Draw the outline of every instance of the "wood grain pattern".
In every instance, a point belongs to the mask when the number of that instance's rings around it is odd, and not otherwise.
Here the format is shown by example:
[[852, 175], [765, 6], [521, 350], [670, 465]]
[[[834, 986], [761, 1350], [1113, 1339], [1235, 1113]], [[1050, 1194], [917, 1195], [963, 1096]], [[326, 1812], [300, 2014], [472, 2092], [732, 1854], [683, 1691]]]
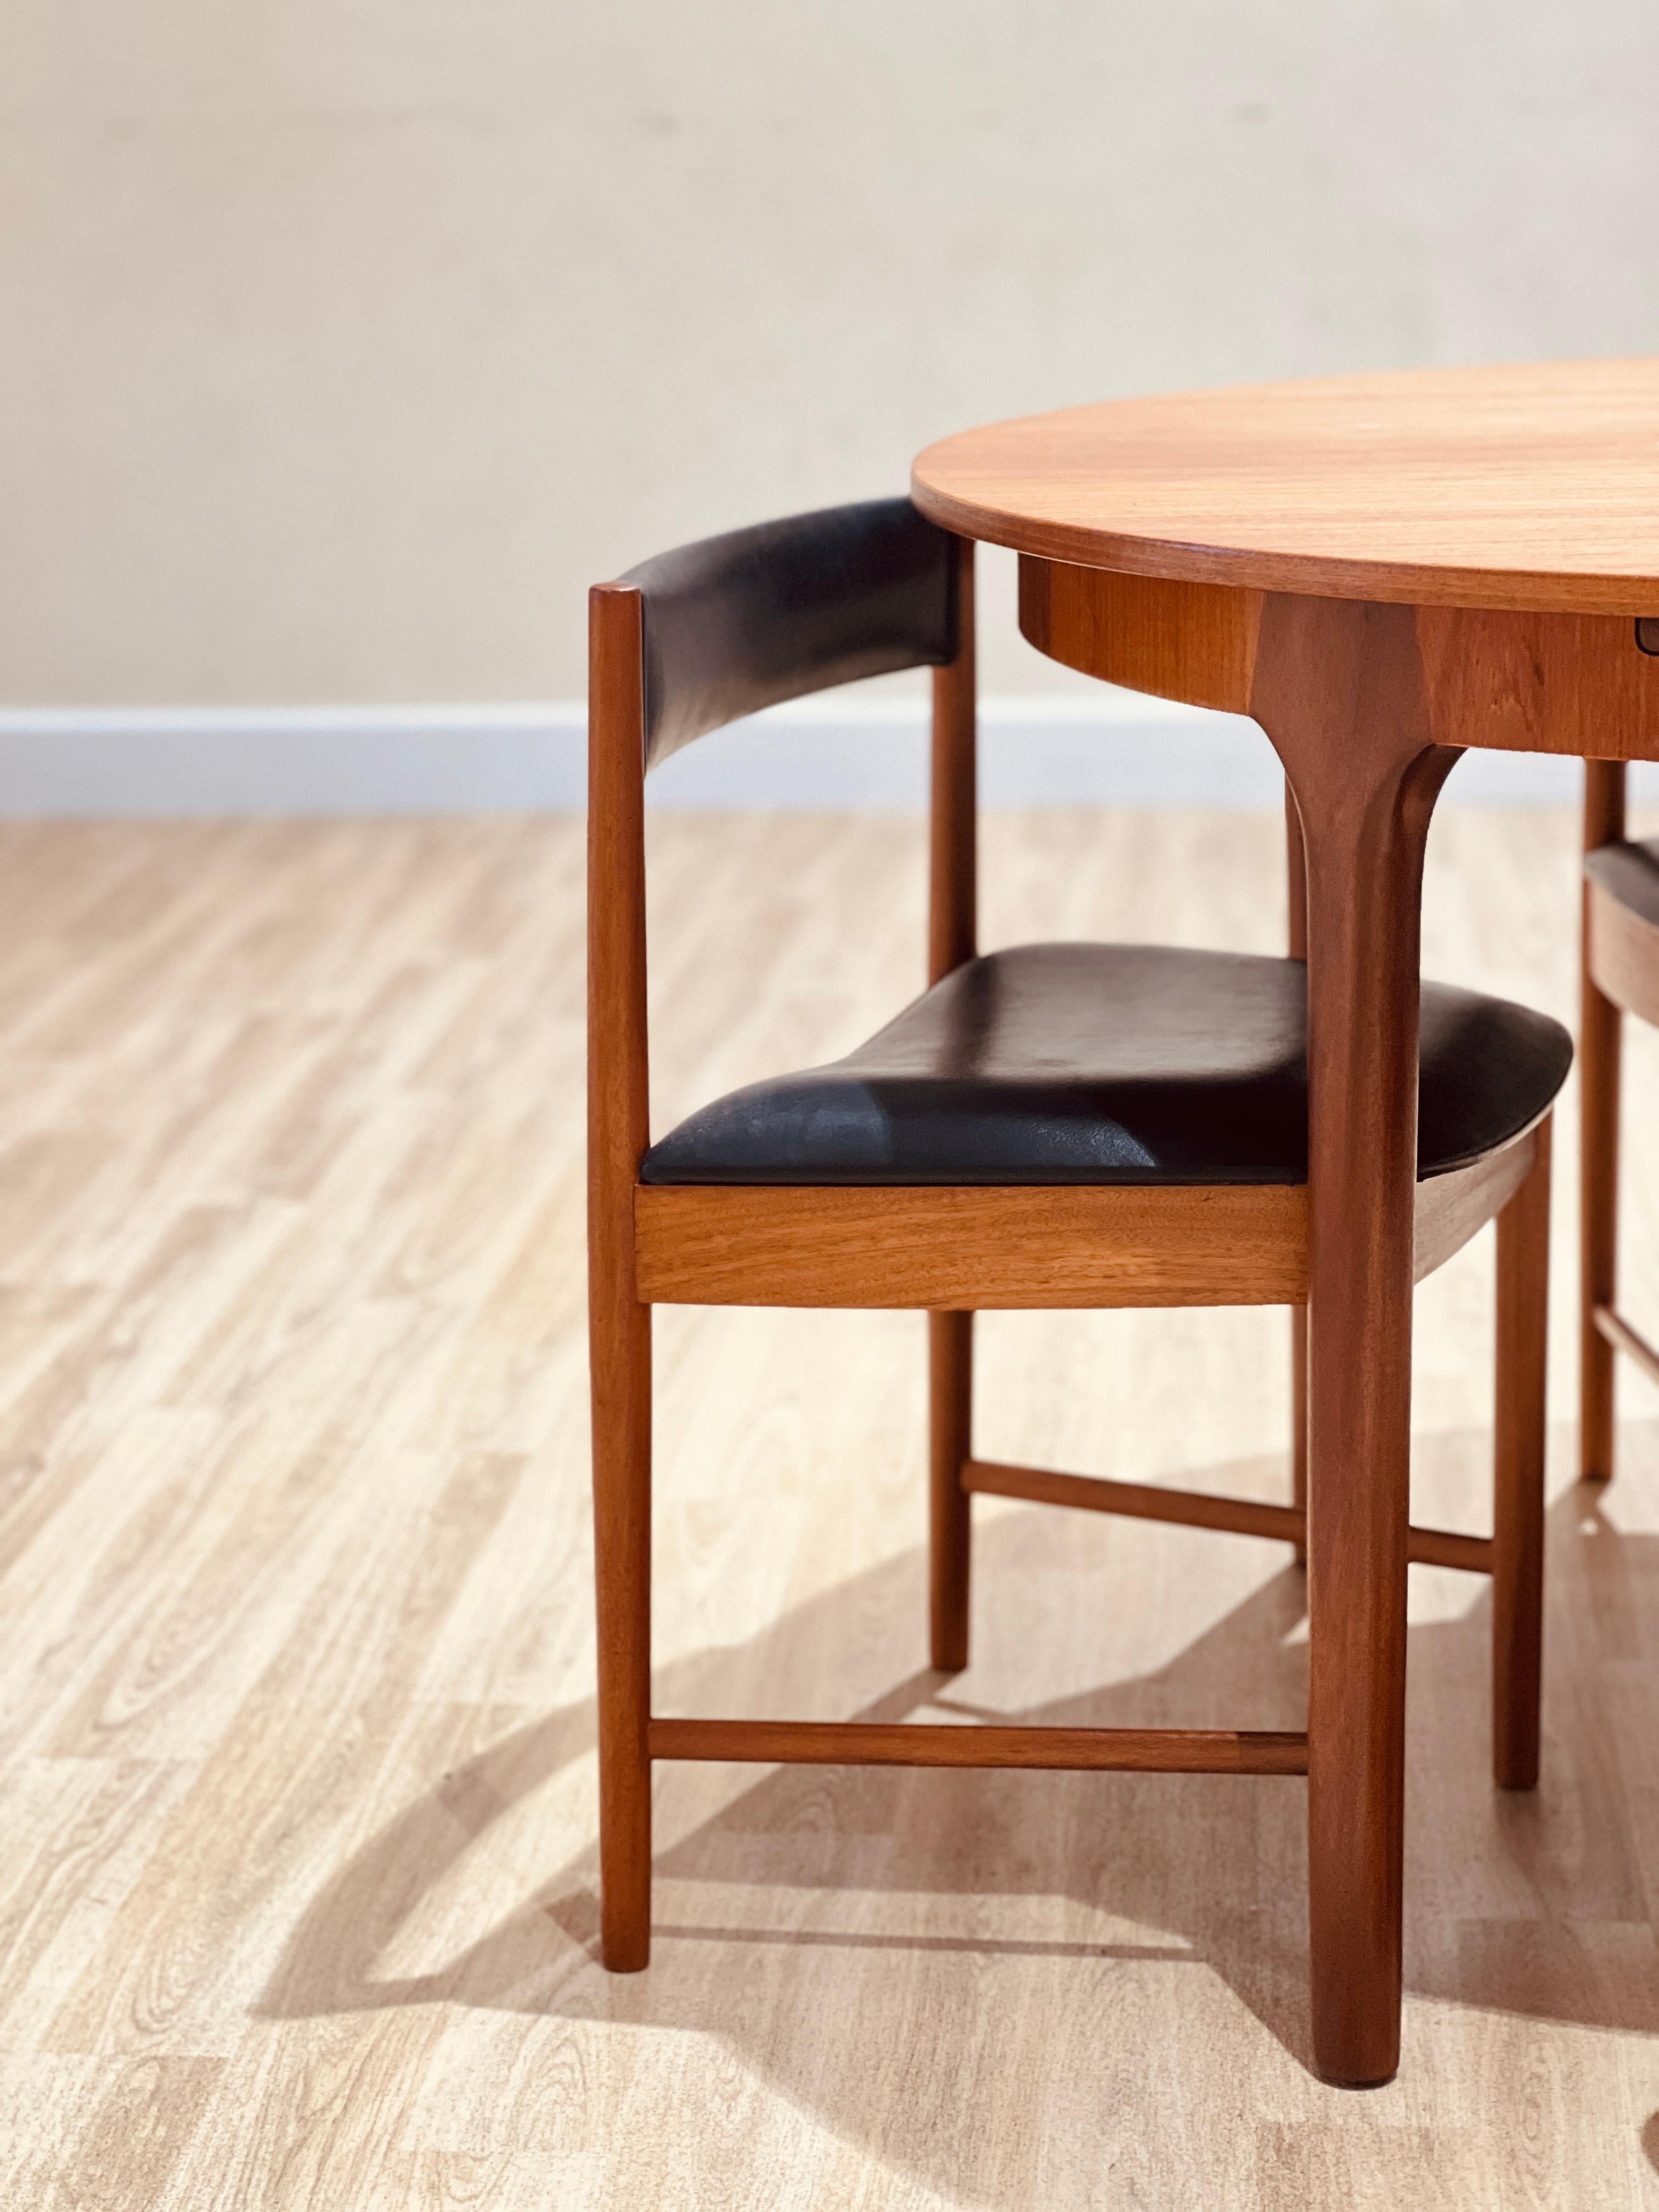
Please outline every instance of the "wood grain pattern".
[[641, 603], [637, 588], [604, 585], [591, 593], [588, 849], [588, 1146], [590, 1347], [598, 1639], [605, 1957], [611, 1971], [640, 1971], [648, 1961], [651, 1846], [651, 1775], [646, 1735], [650, 1707], [652, 1387], [651, 1314], [637, 1296], [632, 1193], [649, 1139], [643, 787], [645, 753]]
[[1644, 616], [1659, 612], [1659, 360], [1422, 370], [1120, 400], [971, 429], [929, 447], [915, 462], [912, 495], [944, 526], [1055, 561], [1184, 581], [1382, 602]]
[[1298, 1776], [1306, 1772], [1306, 1737], [1299, 1732], [1177, 1729], [1134, 1730], [864, 1723], [835, 1723], [659, 1717], [651, 1725], [650, 1748], [656, 1758], [762, 1763], [857, 1764], [965, 1768], [1054, 1769], [1103, 1771]]
[[1457, 608], [1419, 608], [1416, 624], [1431, 728], [1437, 742], [1578, 756], [1659, 757], [1659, 659], [1639, 649], [1632, 622], [1618, 617], [1534, 611], [1497, 612]]
[[1308, 888], [1309, 1252], [1310, 1899], [1314, 2043], [1321, 2074], [1344, 2086], [1383, 2081], [1398, 2066], [1402, 1934], [1405, 1674], [1420, 888], [1425, 846], [1434, 798], [1457, 755], [1431, 743], [1410, 609], [1273, 597], [1265, 604], [1251, 704], [1284, 762], [1300, 815]]
[[[1133, 1187], [770, 1187], [653, 1185], [635, 1193], [638, 1295], [650, 1303], [957, 1310], [1301, 1303], [1308, 1289], [1307, 1194], [1300, 1186]], [[1434, 1273], [1498, 1212], [1531, 1166], [1533, 1138], [1528, 1132], [1497, 1154], [1415, 1186], [1413, 1279]]]
[[1021, 632], [1038, 651], [1084, 673], [1102, 676], [1152, 694], [1226, 711], [1248, 712], [1262, 594], [1222, 585], [1112, 574], [1052, 561], [1023, 556], [1018, 565], [1018, 616]]
[[639, 1296], [651, 1302], [975, 1310], [1293, 1302], [1304, 1283], [1304, 1193], [1294, 1187], [1168, 1188], [1094, 1187], [771, 1188], [641, 1187], [635, 1205]]
[[[1659, 657], [1641, 651], [1629, 618], [1526, 610], [1516, 611], [1426, 605], [1411, 610], [1410, 628], [1420, 672], [1423, 726], [1437, 744], [1580, 756], [1596, 753], [1626, 758], [1659, 758]], [[1027, 556], [1021, 560], [1020, 617], [1023, 633], [1037, 649], [1085, 673], [1149, 693], [1249, 714], [1265, 598], [1260, 591], [1064, 566]]]
[[[665, 1765], [656, 1771], [657, 1930], [653, 1972], [618, 1981], [600, 1966], [582, 1224], [582, 835], [577, 821], [0, 823], [9, 927], [0, 941], [0, 2201], [85, 2212], [368, 2212], [469, 2203], [501, 2212], [684, 2203], [744, 2212], [787, 2185], [809, 2204], [1096, 2212], [1103, 2189], [1170, 2212], [1648, 2204], [1658, 2034], [1647, 1746], [1659, 1739], [1659, 1437], [1644, 1381], [1626, 1373], [1615, 1512], [1573, 1485], [1573, 1177], [1558, 1200], [1542, 1779], [1535, 1803], [1493, 1793], [1488, 1749], [1489, 1583], [1412, 1566], [1405, 2063], [1392, 2087], [1342, 2099], [1307, 2072], [1304, 1786], [1276, 1779]], [[980, 1498], [973, 1665], [946, 1685], [928, 1674], [924, 1322], [904, 1316], [675, 1310], [657, 1316], [656, 1670], [661, 1710], [1006, 1725], [1297, 1730], [1306, 1688], [1305, 1586], [1280, 1545]], [[927, 854], [915, 819], [651, 817], [655, 1112], [663, 1122], [732, 1084], [844, 1051], [916, 988]], [[981, 1455], [1282, 1504], [1290, 1492], [1282, 1316], [1229, 1310], [983, 1316], [976, 1327]], [[986, 816], [981, 908], [988, 945], [1071, 933], [1282, 949], [1283, 830], [1266, 811]], [[1425, 968], [1571, 1017], [1576, 1003], [1577, 810], [1442, 808], [1430, 843]], [[1418, 1291], [1413, 1514], [1456, 1531], [1489, 1527], [1492, 1310], [1486, 1237]], [[1625, 1179], [1632, 1304], [1645, 1327], [1659, 1236], [1659, 1151], [1633, 1126]], [[1630, 1024], [1632, 1096], [1659, 1079], [1659, 1034]]]

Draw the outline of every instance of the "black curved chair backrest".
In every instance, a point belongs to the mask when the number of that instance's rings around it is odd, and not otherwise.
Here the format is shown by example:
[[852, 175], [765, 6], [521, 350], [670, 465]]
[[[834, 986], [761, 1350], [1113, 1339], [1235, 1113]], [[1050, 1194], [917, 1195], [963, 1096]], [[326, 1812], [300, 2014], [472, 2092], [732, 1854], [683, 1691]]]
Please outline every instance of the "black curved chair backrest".
[[957, 541], [900, 498], [859, 502], [753, 526], [679, 548], [641, 564], [617, 580], [637, 589], [641, 601], [645, 767], [648, 769], [709, 730], [769, 705], [857, 679], [921, 665], [947, 665], [957, 655], [959, 624]]
[[703, 733], [771, 704], [865, 678], [921, 665], [933, 666], [927, 978], [935, 981], [975, 952], [975, 761], [973, 544], [935, 526], [904, 498], [847, 505], [729, 533], [666, 553], [590, 592], [588, 882], [590, 1220], [597, 1254], [631, 1245], [634, 1192], [648, 1138], [644, 787], [647, 769]]

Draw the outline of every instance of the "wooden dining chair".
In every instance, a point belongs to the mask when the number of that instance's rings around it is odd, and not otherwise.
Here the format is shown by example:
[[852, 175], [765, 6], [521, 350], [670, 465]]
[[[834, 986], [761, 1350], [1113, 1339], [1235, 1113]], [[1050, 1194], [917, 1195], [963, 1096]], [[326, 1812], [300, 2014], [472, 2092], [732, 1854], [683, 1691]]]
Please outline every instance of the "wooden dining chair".
[[[1615, 1352], [1623, 1352], [1651, 1381], [1659, 1382], [1659, 1349], [1617, 1309], [1616, 1297], [1622, 1014], [1626, 1012], [1659, 1025], [1659, 841], [1632, 842], [1626, 837], [1626, 763], [1619, 761], [1588, 760], [1585, 764], [1580, 1052], [1581, 1140], [1580, 1471], [1583, 1480], [1604, 1483], [1613, 1475], [1614, 1459]], [[1644, 621], [1635, 626], [1644, 650], [1659, 654], [1659, 621]]]
[[[591, 1328], [598, 1615], [603, 1959], [615, 1971], [644, 1967], [649, 1950], [652, 1762], [685, 1759], [1293, 1774], [1307, 1771], [1304, 1732], [960, 1725], [653, 1717], [650, 1700], [651, 1309], [658, 1304], [921, 1309], [929, 1314], [931, 1658], [939, 1670], [968, 1662], [971, 1495], [978, 1492], [1300, 1542], [1300, 1510], [981, 1461], [971, 1443], [972, 1317], [976, 1310], [1287, 1304], [1307, 1295], [1305, 966], [1301, 961], [1138, 945], [1036, 944], [979, 955], [975, 938], [975, 732], [972, 550], [898, 500], [836, 507], [672, 551], [592, 592], [589, 895]], [[705, 1105], [653, 1144], [648, 1132], [643, 780], [664, 757], [719, 725], [772, 702], [880, 672], [933, 668], [927, 989], [859, 1048], [830, 1065], [773, 1077]], [[1540, 1013], [1451, 988], [1422, 987], [1416, 1268], [1419, 1279], [1498, 1217], [1496, 1528], [1492, 1538], [1412, 1528], [1409, 1556], [1493, 1576], [1494, 1765], [1500, 1785], [1530, 1788], [1538, 1771], [1544, 1366], [1550, 1107], [1571, 1058], [1567, 1033]]]

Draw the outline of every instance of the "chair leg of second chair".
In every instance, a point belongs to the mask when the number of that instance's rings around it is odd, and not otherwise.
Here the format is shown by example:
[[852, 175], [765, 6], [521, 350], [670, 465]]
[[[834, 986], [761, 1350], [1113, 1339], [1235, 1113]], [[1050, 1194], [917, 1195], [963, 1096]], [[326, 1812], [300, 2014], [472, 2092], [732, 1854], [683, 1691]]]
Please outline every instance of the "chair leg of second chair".
[[1537, 1132], [1534, 1165], [1498, 1217], [1492, 1629], [1494, 1778], [1503, 1789], [1531, 1790], [1538, 1781], [1541, 1675], [1547, 1306], [1551, 1124], [1547, 1117]]
[[965, 1311], [929, 1312], [930, 1606], [931, 1665], [938, 1671], [959, 1672], [968, 1665], [971, 1499], [963, 1485], [962, 1468], [971, 1455], [973, 1315]]

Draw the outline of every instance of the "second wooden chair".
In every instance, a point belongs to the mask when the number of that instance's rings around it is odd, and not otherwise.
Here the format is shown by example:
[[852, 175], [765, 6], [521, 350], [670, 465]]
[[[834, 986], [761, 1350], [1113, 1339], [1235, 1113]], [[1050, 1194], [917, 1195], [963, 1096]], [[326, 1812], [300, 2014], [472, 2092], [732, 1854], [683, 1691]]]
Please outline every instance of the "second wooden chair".
[[[1623, 1012], [1659, 1026], [1659, 842], [1626, 839], [1626, 763], [1594, 759], [1585, 763], [1584, 849], [1580, 1060], [1581, 1276], [1580, 1279], [1581, 1475], [1589, 1481], [1607, 1481], [1613, 1473], [1615, 1352], [1624, 1352], [1651, 1381], [1659, 1382], [1659, 1351], [1616, 1306]], [[1659, 654], [1659, 621], [1644, 621], [1635, 626], [1644, 650]]]

